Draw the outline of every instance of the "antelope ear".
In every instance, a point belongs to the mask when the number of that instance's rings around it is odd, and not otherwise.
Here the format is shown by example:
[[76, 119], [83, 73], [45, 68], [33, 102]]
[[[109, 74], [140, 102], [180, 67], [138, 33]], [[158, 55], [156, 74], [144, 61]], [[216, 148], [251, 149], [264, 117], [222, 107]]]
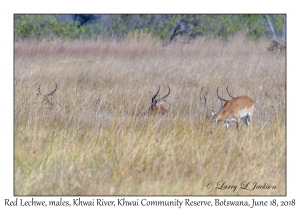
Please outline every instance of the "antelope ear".
[[215, 116], [215, 113], [213, 109], [212, 110], [211, 115], [214, 116]]

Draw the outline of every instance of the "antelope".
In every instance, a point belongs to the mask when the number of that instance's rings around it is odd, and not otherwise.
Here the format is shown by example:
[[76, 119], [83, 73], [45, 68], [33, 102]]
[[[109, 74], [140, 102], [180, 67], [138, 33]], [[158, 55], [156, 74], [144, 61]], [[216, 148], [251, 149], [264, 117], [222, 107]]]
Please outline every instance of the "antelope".
[[[228, 90], [228, 85], [226, 89], [228, 94], [228, 95], [234, 99], [228, 100], [224, 99], [220, 97], [218, 92], [219, 86], [217, 89], [217, 95], [221, 102], [221, 106], [219, 111], [216, 115], [213, 110], [212, 113], [215, 123], [220, 121], [224, 121], [224, 125], [228, 128], [230, 123], [231, 124], [236, 122], [237, 124], [237, 128], [239, 128], [241, 119], [244, 121], [247, 126], [250, 126], [251, 117], [253, 116], [253, 112], [255, 104], [255, 103], [252, 99], [247, 96], [242, 96], [234, 97], [230, 94]], [[222, 100], [226, 103], [222, 106]]]
[[159, 99], [156, 99], [156, 97], [158, 94], [160, 90], [160, 85], [157, 92], [154, 96], [153, 96], [151, 105], [148, 111], [148, 114], [151, 115], [155, 115], [160, 114], [158, 115], [163, 115], [168, 113], [168, 111], [164, 109], [165, 108], [161, 105], [166, 101], [165, 99], [170, 93], [170, 89], [168, 85], [168, 88], [169, 90], [167, 94]]
[[41, 82], [39, 86], [37, 95], [41, 97], [45, 103], [45, 104], [52, 105], [52, 99], [56, 90], [57, 90], [57, 83], [55, 82], [56, 85], [54, 90], [49, 93], [45, 95], [42, 95], [40, 90]]

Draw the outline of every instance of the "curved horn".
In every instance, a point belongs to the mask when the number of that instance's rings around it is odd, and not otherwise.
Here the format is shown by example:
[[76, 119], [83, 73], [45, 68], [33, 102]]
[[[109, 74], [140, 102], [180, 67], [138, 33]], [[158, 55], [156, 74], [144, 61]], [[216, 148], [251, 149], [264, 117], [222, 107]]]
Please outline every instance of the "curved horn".
[[222, 110], [223, 104], [222, 100], [220, 98], [221, 105], [219, 110], [217, 110], [219, 111], [215, 113], [213, 109], [212, 110], [212, 114], [213, 116], [217, 116], [220, 112]]
[[41, 82], [38, 88], [38, 92], [37, 95], [42, 95], [40, 91], [40, 90]]
[[219, 99], [223, 101], [228, 101], [224, 99], [219, 96], [218, 92], [219, 86], [217, 89], [217, 95]]
[[207, 100], [205, 96], [204, 97], [205, 104], [206, 112], [207, 117], [210, 117], [207, 111], [208, 111], [207, 102]]
[[221, 105], [219, 110], [218, 112], [219, 114], [223, 106], [223, 103], [221, 99], [220, 98]]
[[53, 95], [57, 89], [57, 83], [55, 81], [56, 86], [54, 90], [47, 95], [52, 96], [53, 96]]
[[160, 90], [160, 84], [157, 92], [154, 96], [153, 95], [152, 101], [152, 103], [158, 94]]
[[228, 90], [228, 86], [227, 85], [226, 90], [227, 92], [230, 97], [234, 99], [235, 97], [230, 94]]
[[159, 99], [156, 100], [159, 101], [160, 101], [166, 98], [170, 93], [170, 87], [167, 85], [169, 89], [169, 91], [166, 95]]

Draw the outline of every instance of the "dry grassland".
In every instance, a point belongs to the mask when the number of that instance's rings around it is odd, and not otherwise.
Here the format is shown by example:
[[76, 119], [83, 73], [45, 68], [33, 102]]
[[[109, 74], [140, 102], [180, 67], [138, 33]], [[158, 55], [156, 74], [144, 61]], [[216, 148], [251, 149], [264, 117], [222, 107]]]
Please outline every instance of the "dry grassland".
[[[27, 41], [15, 43], [14, 102], [14, 195], [285, 195], [286, 191], [286, 63], [285, 53], [271, 53], [267, 51], [268, 40], [250, 41], [242, 36], [237, 36], [226, 42], [213, 39], [198, 39], [188, 44], [174, 43], [163, 47], [161, 42], [145, 38], [129, 38], [119, 42], [113, 40], [34, 42]], [[228, 84], [231, 93], [236, 96], [247, 95], [256, 102], [253, 119], [250, 128], [243, 123], [238, 131], [233, 124], [226, 130], [222, 124], [217, 125], [205, 118], [204, 95], [207, 99], [209, 108], [219, 109], [220, 103], [216, 96], [216, 89], [220, 86], [220, 95], [229, 99], [225, 89]], [[166, 117], [149, 117], [147, 113], [152, 97], [157, 90], [158, 85], [162, 85], [159, 97], [167, 93], [167, 84], [171, 89], [171, 93], [163, 107], [170, 112]], [[41, 92], [45, 94], [53, 90], [57, 81], [58, 88], [53, 99], [53, 106], [45, 106], [37, 95], [38, 87], [41, 82]], [[260, 189], [248, 190], [239, 188], [244, 181], [250, 182], [248, 188], [252, 188], [254, 184], [276, 186], [276, 189]], [[237, 189], [216, 189], [224, 182], [223, 188], [237, 185]]]

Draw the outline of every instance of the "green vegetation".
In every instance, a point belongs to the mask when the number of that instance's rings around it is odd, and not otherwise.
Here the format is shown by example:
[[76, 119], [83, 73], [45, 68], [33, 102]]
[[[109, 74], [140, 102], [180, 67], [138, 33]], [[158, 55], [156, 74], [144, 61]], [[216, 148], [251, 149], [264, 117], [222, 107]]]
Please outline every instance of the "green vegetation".
[[[225, 41], [220, 39], [200, 37], [193, 39], [187, 44], [176, 41], [168, 45], [150, 36], [128, 36], [119, 41], [115, 39], [81, 40], [67, 40], [55, 39], [51, 42], [46, 41], [20, 40], [15, 43], [14, 102], [14, 192], [16, 196], [21, 195], [286, 195], [286, 60], [285, 53], [271, 53], [267, 50], [269, 39], [259, 38], [255, 41], [240, 34], [230, 37]], [[206, 109], [204, 105], [204, 95], [207, 99], [209, 108], [219, 109], [220, 103], [216, 96], [216, 89], [220, 86], [220, 95], [228, 99], [225, 89], [228, 84], [233, 95], [247, 95], [256, 102], [253, 119], [249, 128], [244, 123], [238, 131], [233, 124], [228, 130], [220, 124], [216, 125], [206, 118]], [[166, 85], [170, 85], [171, 93], [163, 107], [170, 112], [166, 117], [149, 117], [147, 113], [151, 98], [161, 84], [161, 95], [167, 91]], [[265, 183], [276, 186], [276, 189], [244, 190], [220, 190], [216, 188], [218, 181], [224, 181], [229, 185], [240, 185], [243, 181]], [[45, 106], [36, 93], [41, 82], [41, 92], [44, 94], [54, 89], [55, 81], [59, 86], [54, 97], [52, 106]], [[214, 182], [214, 189], [207, 189], [207, 182]], [[224, 29], [226, 34], [233, 29]], [[199, 31], [204, 30], [199, 25]]]
[[[264, 36], [274, 36], [271, 32], [265, 16], [260, 14], [254, 15], [228, 15], [224, 14], [220, 15], [215, 14], [201, 15], [190, 14], [186, 15], [180, 14], [154, 15], [147, 14], [141, 15], [128, 15], [124, 14], [118, 15], [49, 15], [20, 15], [15, 15], [15, 36], [16, 40], [25, 39], [35, 39], [39, 40], [44, 39], [62, 38], [64, 39], [73, 38], [71, 39], [84, 38], [86, 39], [99, 37], [104, 38], [109, 38], [114, 37], [119, 39], [127, 37], [129, 35], [139, 35], [148, 34], [154, 38], [167, 41], [171, 41], [178, 37], [183, 40], [189, 41], [198, 37], [220, 38], [225, 40], [234, 35], [241, 32], [246, 33], [248, 37], [255, 40]], [[279, 37], [285, 40], [285, 35], [282, 33], [285, 27], [285, 16], [280, 14], [275, 15], [268, 15], [271, 24], [274, 29], [274, 33]]]
[[79, 22], [74, 22], [71, 27], [70, 21], [68, 20], [64, 22], [59, 22], [54, 15], [15, 15], [15, 25], [14, 32], [16, 40], [25, 39], [32, 39], [41, 40], [45, 38], [50, 39], [59, 38], [63, 39], [78, 38], [82, 37], [84, 30], [82, 27], [78, 27]]

